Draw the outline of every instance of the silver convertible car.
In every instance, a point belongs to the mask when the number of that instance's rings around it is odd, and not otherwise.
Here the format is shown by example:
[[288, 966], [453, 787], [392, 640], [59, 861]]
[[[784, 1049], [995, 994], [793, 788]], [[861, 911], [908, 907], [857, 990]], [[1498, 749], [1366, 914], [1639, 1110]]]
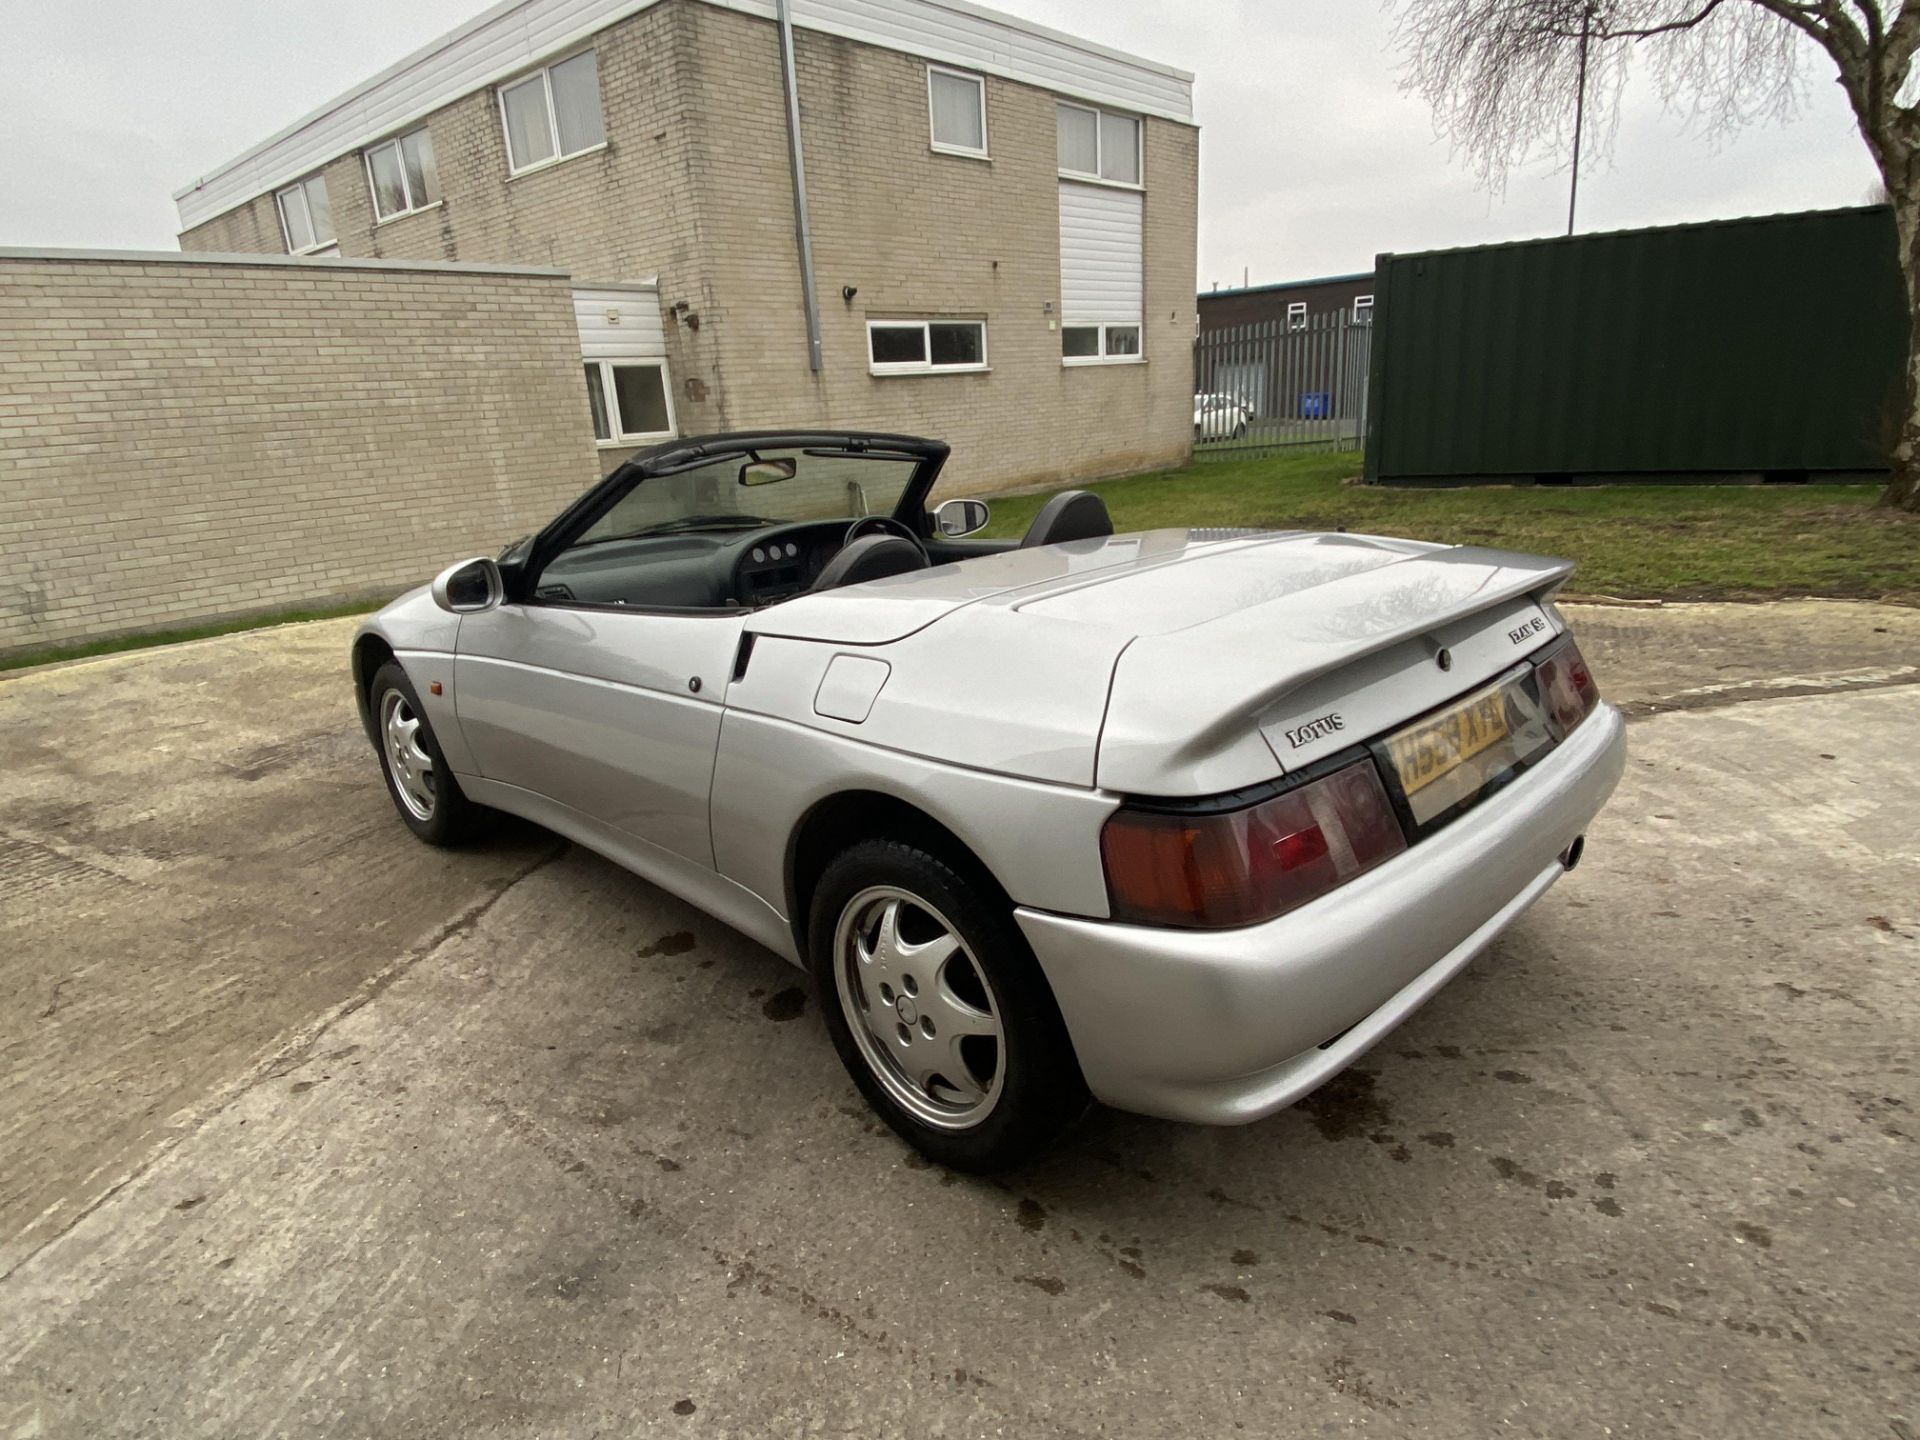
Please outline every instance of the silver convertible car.
[[728, 434], [671, 442], [626, 462], [534, 536], [457, 566], [370, 618], [352, 647], [355, 692], [400, 816], [424, 841], [457, 844], [493, 809], [518, 814], [607, 856], [811, 971], [832, 1040], [866, 1100], [906, 1140], [942, 1164], [980, 1171], [1029, 1157], [1095, 1100], [1191, 1123], [1247, 1123], [1291, 1104], [1351, 1063], [1413, 1012], [1580, 859], [1584, 832], [1622, 774], [1625, 736], [1552, 601], [1571, 566], [1526, 555], [1341, 533], [1114, 535], [1103, 502], [1085, 491], [1053, 496], [1018, 542], [970, 538], [988, 519], [981, 501], [927, 502], [948, 447], [885, 433]]

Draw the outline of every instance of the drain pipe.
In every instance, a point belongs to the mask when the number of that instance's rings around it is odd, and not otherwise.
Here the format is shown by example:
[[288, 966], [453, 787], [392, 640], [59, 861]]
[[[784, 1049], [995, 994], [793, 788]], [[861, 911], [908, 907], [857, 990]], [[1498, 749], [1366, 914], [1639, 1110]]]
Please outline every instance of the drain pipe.
[[790, 0], [776, 0], [776, 7], [787, 114], [790, 164], [794, 191], [797, 237], [808, 339], [810, 369], [817, 374], [822, 368], [822, 347], [800, 126], [800, 118]]

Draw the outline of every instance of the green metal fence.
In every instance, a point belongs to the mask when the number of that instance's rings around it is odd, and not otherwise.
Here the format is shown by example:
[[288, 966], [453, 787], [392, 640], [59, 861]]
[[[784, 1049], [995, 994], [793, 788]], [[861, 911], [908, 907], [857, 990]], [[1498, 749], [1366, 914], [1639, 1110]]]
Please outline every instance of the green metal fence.
[[1479, 479], [1761, 475], [1777, 477], [1884, 470], [1900, 399], [1908, 322], [1891, 212], [1870, 207], [1381, 257], [1378, 263], [1365, 473], [1370, 482], [1457, 482]]

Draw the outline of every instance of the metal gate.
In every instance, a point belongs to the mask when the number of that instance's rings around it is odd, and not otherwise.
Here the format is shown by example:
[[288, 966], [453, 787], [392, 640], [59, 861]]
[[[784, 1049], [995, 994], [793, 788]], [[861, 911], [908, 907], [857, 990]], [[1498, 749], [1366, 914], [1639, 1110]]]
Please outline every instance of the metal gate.
[[1279, 319], [1206, 331], [1195, 342], [1194, 420], [1197, 456], [1244, 456], [1299, 448], [1360, 449], [1366, 432], [1370, 354], [1373, 329], [1370, 317], [1357, 321], [1344, 309], [1291, 321]]

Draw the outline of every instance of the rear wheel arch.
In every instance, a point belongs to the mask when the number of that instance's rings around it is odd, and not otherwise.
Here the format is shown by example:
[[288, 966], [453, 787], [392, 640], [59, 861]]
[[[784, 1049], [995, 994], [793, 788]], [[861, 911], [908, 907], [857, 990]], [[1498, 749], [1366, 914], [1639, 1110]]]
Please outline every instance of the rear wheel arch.
[[[796, 903], [804, 903], [802, 956], [815, 985], [824, 1024], [853, 1082], [881, 1118], [908, 1143], [937, 1163], [972, 1173], [998, 1170], [1036, 1155], [1087, 1108], [1091, 1099], [1056, 996], [1025, 938], [1004, 887], [954, 832], [908, 801], [875, 792], [857, 792], [817, 805], [795, 836]], [[874, 905], [896, 912], [875, 918]], [[967, 1050], [991, 1039], [991, 1050]]]
[[1011, 907], [1004, 888], [973, 849], [950, 828], [913, 803], [879, 790], [842, 791], [815, 804], [796, 826], [788, 841], [785, 869], [789, 922], [801, 960], [806, 961], [809, 947], [808, 933], [813, 899], [820, 879], [834, 859], [851, 845], [863, 839], [893, 839], [914, 844], [975, 875]]

